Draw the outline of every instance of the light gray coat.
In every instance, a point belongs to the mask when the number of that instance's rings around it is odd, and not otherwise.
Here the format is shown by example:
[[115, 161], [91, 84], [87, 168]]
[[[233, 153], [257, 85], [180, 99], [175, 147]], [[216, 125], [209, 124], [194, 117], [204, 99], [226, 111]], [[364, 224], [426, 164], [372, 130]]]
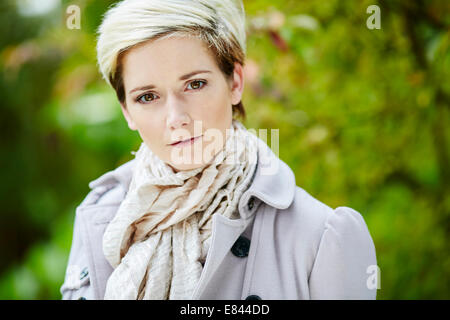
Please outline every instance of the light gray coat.
[[[345, 206], [333, 209], [316, 199], [296, 185], [295, 177], [291, 169], [273, 153], [265, 143], [258, 145], [258, 164], [251, 186], [241, 197], [238, 207], [241, 219], [231, 220], [220, 215], [214, 215], [211, 247], [193, 299], [245, 299], [250, 296], [256, 296], [262, 299], [375, 299], [377, 289], [370, 285], [370, 271], [377, 265], [375, 247], [363, 217], [356, 211]], [[102, 238], [106, 227], [113, 218], [128, 189], [135, 160], [131, 160], [118, 168], [103, 175], [89, 184], [91, 191], [76, 210], [72, 245], [64, 283], [60, 289], [63, 299], [103, 299], [107, 281], [113, 269], [103, 255]], [[237, 257], [231, 249], [240, 236], [251, 240], [247, 257]]]

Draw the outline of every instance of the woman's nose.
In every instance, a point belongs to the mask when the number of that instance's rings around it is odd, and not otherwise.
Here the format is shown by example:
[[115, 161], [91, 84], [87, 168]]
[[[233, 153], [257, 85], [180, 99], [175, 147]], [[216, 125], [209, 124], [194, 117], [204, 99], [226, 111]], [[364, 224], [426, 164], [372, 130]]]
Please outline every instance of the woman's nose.
[[177, 129], [189, 124], [190, 120], [191, 120], [189, 115], [187, 112], [185, 104], [177, 98], [172, 98], [167, 100], [167, 127], [171, 129]]

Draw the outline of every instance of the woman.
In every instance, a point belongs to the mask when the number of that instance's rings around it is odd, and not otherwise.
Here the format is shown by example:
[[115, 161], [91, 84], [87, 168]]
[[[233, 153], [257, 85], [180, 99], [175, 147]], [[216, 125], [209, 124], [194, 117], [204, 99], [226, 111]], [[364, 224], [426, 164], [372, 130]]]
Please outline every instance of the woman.
[[376, 264], [375, 247], [361, 214], [350, 208], [340, 207], [334, 210], [314, 198], [296, 184], [292, 170], [271, 151], [267, 144], [248, 131], [235, 117], [246, 115], [241, 101], [243, 86], [243, 70], [245, 46], [245, 14], [241, 1], [205, 0], [124, 0], [108, 11], [100, 27], [97, 47], [99, 66], [104, 78], [115, 90], [129, 128], [138, 131], [143, 141], [134, 159], [90, 183], [91, 191], [77, 209], [74, 228], [73, 241], [65, 281], [61, 290], [64, 299], [375, 299], [377, 290], [368, 287], [368, 268]]

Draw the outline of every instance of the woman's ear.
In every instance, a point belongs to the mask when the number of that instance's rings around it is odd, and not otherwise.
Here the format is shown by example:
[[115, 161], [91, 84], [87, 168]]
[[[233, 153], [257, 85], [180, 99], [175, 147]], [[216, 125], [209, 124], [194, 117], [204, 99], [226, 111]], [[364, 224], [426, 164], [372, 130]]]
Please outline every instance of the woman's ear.
[[243, 68], [241, 64], [235, 61], [234, 66], [233, 79], [231, 89], [231, 95], [232, 105], [235, 105], [241, 102], [244, 86], [244, 81]]
[[136, 131], [137, 129], [137, 127], [130, 115], [126, 107], [125, 102], [119, 104], [121, 105], [122, 112], [128, 124], [128, 126], [131, 130]]

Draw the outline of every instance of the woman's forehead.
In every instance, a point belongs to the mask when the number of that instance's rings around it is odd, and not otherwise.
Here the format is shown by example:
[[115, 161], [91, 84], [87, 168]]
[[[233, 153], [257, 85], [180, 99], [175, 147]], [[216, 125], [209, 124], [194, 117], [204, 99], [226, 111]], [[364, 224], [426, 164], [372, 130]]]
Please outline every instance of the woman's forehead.
[[160, 39], [156, 41], [150, 41], [138, 47], [130, 49], [124, 56], [122, 61], [124, 70], [124, 76], [131, 75], [135, 76], [139, 74], [157, 77], [165, 76], [178, 78], [197, 70], [208, 70], [212, 72], [218, 71], [218, 67], [212, 54], [205, 44], [199, 39], [194, 38], [190, 38], [170, 37], [172, 38]]

